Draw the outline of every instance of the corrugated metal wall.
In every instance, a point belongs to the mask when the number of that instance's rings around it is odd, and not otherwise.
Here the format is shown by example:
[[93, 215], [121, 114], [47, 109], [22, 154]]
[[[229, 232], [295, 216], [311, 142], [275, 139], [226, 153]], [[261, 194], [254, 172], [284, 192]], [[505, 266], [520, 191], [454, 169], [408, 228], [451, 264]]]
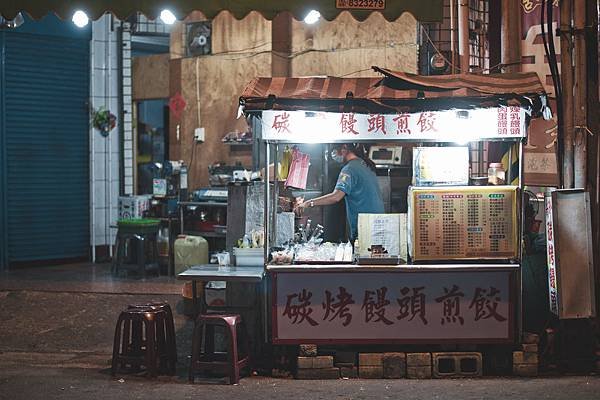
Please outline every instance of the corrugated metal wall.
[[5, 254], [4, 263], [39, 261], [86, 257], [89, 252], [89, 151], [88, 147], [89, 117], [89, 38], [60, 36], [16, 31], [0, 31], [0, 41], [3, 69], [0, 75], [2, 115], [0, 122], [4, 166], [3, 171], [4, 213], [5, 237], [0, 239]]

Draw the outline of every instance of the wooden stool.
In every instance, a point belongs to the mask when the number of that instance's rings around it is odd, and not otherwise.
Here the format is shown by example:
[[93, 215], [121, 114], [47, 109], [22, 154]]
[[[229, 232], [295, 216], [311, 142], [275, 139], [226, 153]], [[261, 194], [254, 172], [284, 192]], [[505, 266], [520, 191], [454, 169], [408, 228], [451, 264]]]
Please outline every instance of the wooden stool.
[[[247, 334], [241, 316], [237, 314], [202, 314], [197, 317], [193, 333], [191, 361], [189, 373], [189, 380], [192, 384], [196, 374], [208, 371], [221, 373], [229, 376], [229, 384], [235, 384], [239, 382], [241, 369], [249, 365], [250, 361], [249, 356], [249, 343]], [[221, 326], [225, 328], [225, 332], [227, 345], [227, 354], [223, 354], [215, 353], [214, 344], [214, 330], [215, 326]], [[240, 360], [238, 349], [238, 338], [241, 339], [243, 350], [243, 356]], [[242, 334], [238, 337], [238, 329], [241, 329]], [[204, 343], [204, 352], [202, 352], [202, 346]]]
[[[159, 360], [169, 360], [166, 364], [175, 366], [175, 361], [170, 359], [166, 337], [165, 339], [167, 314], [164, 309], [140, 308], [133, 308], [121, 312], [116, 325], [113, 347], [112, 367], [111, 372], [113, 376], [117, 373], [119, 366], [124, 369], [129, 365], [133, 371], [138, 372], [144, 366], [149, 377], [157, 376], [159, 369]], [[174, 370], [168, 372], [174, 374]]]
[[[166, 313], [165, 318], [165, 322], [162, 327], [164, 331], [157, 335], [159, 348], [163, 348], [167, 350], [159, 360], [159, 371], [166, 371], [170, 374], [174, 375], [176, 372], [177, 354], [176, 337], [173, 315], [170, 305], [166, 302], [153, 302], [151, 303], [129, 305], [128, 309], [142, 309], [162, 310]], [[141, 324], [135, 327], [136, 336], [141, 335]], [[161, 327], [157, 327], [159, 330]]]

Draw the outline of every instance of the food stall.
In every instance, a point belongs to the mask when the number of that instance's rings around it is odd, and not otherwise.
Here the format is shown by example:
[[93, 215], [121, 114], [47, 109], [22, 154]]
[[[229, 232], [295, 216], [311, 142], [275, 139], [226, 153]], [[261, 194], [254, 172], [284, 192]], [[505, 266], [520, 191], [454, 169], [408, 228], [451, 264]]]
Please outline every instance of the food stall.
[[[264, 165], [276, 168], [265, 168], [264, 225], [266, 270], [270, 291], [270, 309], [268, 313], [272, 344], [460, 344], [511, 344], [520, 332], [521, 305], [522, 179], [515, 185], [504, 184], [515, 180], [495, 164], [483, 182], [474, 167], [473, 149], [485, 149], [477, 144], [499, 142], [517, 144], [509, 156], [522, 163], [530, 118], [550, 117], [543, 88], [536, 74], [486, 75], [461, 75], [425, 77], [395, 72], [374, 67], [384, 78], [257, 78], [248, 85], [239, 101], [254, 131], [264, 144]], [[341, 143], [364, 143], [384, 146], [403, 146], [412, 150], [412, 185], [406, 190], [408, 213], [359, 215], [358, 241], [353, 243], [332, 244], [315, 241], [323, 232], [308, 229], [309, 222], [296, 218], [296, 238], [284, 248], [276, 247], [278, 203], [281, 159], [285, 146], [309, 146]], [[351, 250], [351, 256], [338, 251], [340, 247]], [[328, 158], [329, 146], [321, 155]], [[479, 159], [479, 174], [484, 169]]]

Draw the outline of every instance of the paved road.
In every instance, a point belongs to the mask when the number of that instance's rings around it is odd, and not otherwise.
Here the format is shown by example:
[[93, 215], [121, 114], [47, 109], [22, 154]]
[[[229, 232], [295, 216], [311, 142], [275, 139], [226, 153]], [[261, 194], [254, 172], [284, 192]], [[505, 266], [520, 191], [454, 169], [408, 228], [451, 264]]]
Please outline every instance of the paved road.
[[97, 369], [42, 369], [30, 367], [17, 367], [5, 368], [0, 364], [0, 400], [101, 399], [170, 399], [200, 399], [221, 400], [244, 399], [248, 400], [283, 399], [305, 400], [326, 399], [400, 399], [404, 400], [417, 399], [461, 400], [474, 399], [511, 399], [520, 400], [561, 399], [600, 400], [600, 377], [595, 376], [581, 377], [562, 377], [527, 379], [500, 378], [496, 379], [440, 380], [359, 380], [307, 381], [287, 380], [255, 377], [242, 379], [241, 383], [235, 386], [208, 384], [189, 385], [181, 377], [170, 380], [149, 381], [143, 378], [127, 378], [122, 382]]

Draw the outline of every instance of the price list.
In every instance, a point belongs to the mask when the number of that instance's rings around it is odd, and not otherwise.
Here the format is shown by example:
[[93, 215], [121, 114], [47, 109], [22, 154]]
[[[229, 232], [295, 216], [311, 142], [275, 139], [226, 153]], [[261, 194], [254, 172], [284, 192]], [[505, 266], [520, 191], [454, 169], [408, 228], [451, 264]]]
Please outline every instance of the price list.
[[478, 188], [464, 187], [448, 189], [424, 188], [411, 188], [412, 226], [412, 259], [417, 260], [438, 260], [482, 258], [489, 259], [504, 259], [513, 258], [517, 256], [516, 203], [516, 188], [508, 186]]

